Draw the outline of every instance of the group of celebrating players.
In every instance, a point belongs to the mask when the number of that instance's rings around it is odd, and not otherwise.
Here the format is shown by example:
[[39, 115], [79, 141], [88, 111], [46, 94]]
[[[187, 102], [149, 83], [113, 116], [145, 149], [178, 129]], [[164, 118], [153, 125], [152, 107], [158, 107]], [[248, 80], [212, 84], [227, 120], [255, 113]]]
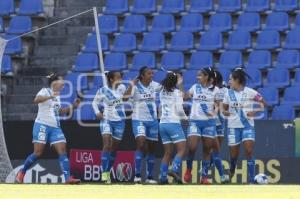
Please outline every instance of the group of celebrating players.
[[[132, 127], [136, 142], [134, 183], [142, 183], [141, 167], [144, 157], [146, 161], [146, 178], [145, 183], [154, 184], [158, 183], [154, 180], [153, 172], [155, 157], [154, 153], [159, 134], [163, 144], [164, 154], [160, 165], [159, 184], [168, 184], [168, 176], [172, 176], [176, 183], [181, 184], [182, 180], [180, 176], [181, 165], [183, 159], [187, 159], [187, 168], [184, 175], [184, 182], [190, 182], [192, 178], [192, 165], [198, 144], [201, 140], [203, 153], [201, 171], [201, 184], [210, 184], [208, 173], [209, 168], [214, 165], [219, 173], [222, 183], [227, 183], [234, 174], [238, 158], [240, 144], [244, 145], [247, 161], [249, 183], [254, 183], [255, 169], [255, 160], [253, 154], [253, 148], [255, 139], [254, 118], [257, 112], [263, 110], [265, 103], [261, 95], [256, 91], [246, 86], [247, 80], [250, 78], [242, 68], [236, 68], [230, 75], [228, 87], [224, 85], [221, 73], [211, 68], [200, 69], [196, 75], [198, 82], [192, 86], [189, 90], [185, 91], [183, 87], [183, 78], [180, 72], [168, 71], [161, 83], [153, 81], [153, 70], [148, 67], [142, 67], [137, 78], [131, 81], [127, 88], [122, 82], [122, 73], [118, 71], [109, 71], [106, 75], [107, 84], [97, 91], [92, 104], [95, 113], [100, 121], [100, 131], [103, 141], [103, 146], [101, 155], [102, 181], [110, 183], [110, 170], [116, 157], [116, 152], [122, 139], [125, 127], [125, 112], [124, 103], [128, 101], [133, 104], [132, 121]], [[80, 100], [76, 99], [72, 106], [61, 109], [59, 93], [64, 84], [62, 77], [51, 73], [48, 77], [50, 87], [41, 89], [34, 100], [39, 108], [33, 129], [33, 136], [34, 152], [26, 158], [23, 168], [16, 175], [16, 181], [22, 184], [26, 172], [35, 161], [41, 156], [47, 142], [54, 146], [59, 156], [59, 162], [67, 183], [79, 183], [80, 180], [70, 176], [70, 168], [66, 150], [66, 140], [60, 126], [59, 115], [69, 112], [78, 107]], [[220, 152], [220, 147], [224, 138], [225, 128], [230, 152], [230, 165], [229, 176], [224, 174]], [[188, 117], [184, 110], [183, 105], [186, 100], [191, 100], [191, 110]], [[181, 124], [181, 120], [187, 120], [189, 123], [186, 134]], [[156, 94], [159, 94], [160, 105], [158, 114], [156, 103]], [[174, 145], [176, 149], [176, 156], [172, 158]], [[255, 103], [259, 104], [259, 108], [253, 109]], [[99, 104], [103, 104], [103, 109], [99, 109]], [[170, 163], [173, 166], [169, 169]]]

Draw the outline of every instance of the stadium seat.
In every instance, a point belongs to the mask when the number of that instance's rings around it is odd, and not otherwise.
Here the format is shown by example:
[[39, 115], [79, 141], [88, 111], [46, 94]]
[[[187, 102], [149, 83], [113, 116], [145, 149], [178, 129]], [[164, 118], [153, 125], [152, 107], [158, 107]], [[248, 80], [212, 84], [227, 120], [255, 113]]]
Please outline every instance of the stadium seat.
[[283, 31], [288, 29], [289, 27], [289, 17], [287, 13], [283, 12], [273, 12], [267, 16], [265, 29], [268, 30], [272, 30]]
[[220, 12], [235, 12], [241, 10], [242, 7], [241, 0], [218, 0], [219, 4], [217, 5], [219, 5], [218, 10]]
[[295, 68], [300, 66], [300, 56], [298, 51], [296, 50], [282, 50], [278, 55], [277, 60], [276, 67], [282, 67], [290, 69]]
[[137, 46], [136, 41], [136, 36], [133, 34], [129, 33], [125, 33], [123, 34], [117, 35], [114, 40], [114, 41], [113, 45], [112, 50], [118, 52], [129, 52], [135, 50]]
[[283, 88], [289, 86], [290, 82], [290, 78], [289, 71], [287, 69], [281, 68], [276, 68], [268, 72], [267, 79], [266, 84], [265, 82], [265, 87], [268, 86], [270, 86], [278, 88]]
[[71, 105], [74, 101], [77, 96], [77, 92], [74, 88], [73, 90], [73, 85], [72, 87], [70, 81], [69, 83], [65, 83], [63, 88], [60, 93], [60, 98], [62, 106], [63, 107], [67, 107]]
[[246, 73], [252, 78], [247, 81], [247, 86], [253, 88], [257, 88], [261, 86], [262, 84], [262, 76], [260, 70], [253, 68], [247, 68], [246, 71]]
[[7, 16], [13, 13], [14, 13], [15, 9], [14, 2], [14, 0], [1, 0], [0, 3], [0, 16], [4, 16], [5, 15]]
[[232, 32], [229, 37], [228, 42], [227, 49], [234, 50], [244, 50], [251, 47], [251, 36], [249, 32], [247, 31], [239, 30], [235, 30], [237, 31]]
[[[84, 93], [84, 99], [83, 103], [86, 102], [92, 102], [97, 92], [101, 87], [99, 86], [94, 86], [94, 87], [90, 89], [85, 92]], [[102, 84], [101, 86], [103, 86]]]
[[271, 53], [269, 51], [261, 50], [256, 50], [254, 51], [253, 51], [249, 54], [248, 63], [247, 65], [246, 63], [246, 67], [251, 68], [264, 69], [270, 67], [271, 67]]
[[168, 52], [164, 54], [163, 53], [161, 64], [162, 68], [163, 67], [167, 70], [174, 70], [179, 69], [184, 67], [184, 55], [180, 52]]
[[159, 51], [164, 49], [165, 47], [165, 38], [163, 34], [159, 32], [150, 32], [146, 34], [145, 34], [143, 39], [142, 42], [140, 50], [145, 51]]
[[280, 47], [280, 36], [278, 32], [273, 30], [264, 30], [266, 31], [262, 31], [258, 36], [256, 46], [255, 48], [258, 49], [272, 49], [270, 50]]
[[263, 97], [267, 105], [267, 106], [271, 106], [278, 105], [279, 103], [279, 93], [277, 88], [271, 87], [262, 87], [264, 88], [259, 88], [258, 91]]
[[298, 13], [295, 20], [295, 27], [296, 29], [300, 29], [300, 13]]
[[229, 79], [229, 78], [231, 71], [227, 68], [218, 68], [218, 71], [222, 74], [223, 80], [226, 84], [227, 85], [228, 85]]
[[6, 32], [9, 34], [23, 34], [32, 30], [32, 21], [30, 17], [26, 16], [14, 16], [10, 21], [9, 26]]
[[184, 0], [162, 0], [162, 6], [160, 12], [163, 13], [167, 13], [174, 14], [184, 11], [185, 5], [185, 4]]
[[91, 88], [97, 88], [98, 89], [103, 86], [103, 81], [102, 74], [98, 72], [97, 72], [95, 73], [94, 74], [93, 83], [93, 87]]
[[12, 61], [10, 56], [8, 55], [4, 55], [2, 59], [1, 66], [1, 73], [6, 73], [14, 71], [12, 69]]
[[108, 0], [110, 1], [106, 1], [104, 13], [107, 14], [115, 14], [113, 15], [121, 14], [125, 14], [123, 13], [128, 12], [128, 0]]
[[128, 15], [130, 16], [126, 16], [124, 23], [124, 27], [123, 32], [134, 33], [138, 33], [145, 32], [146, 30], [147, 25], [146, 24], [146, 19], [144, 15]]
[[196, 52], [192, 53], [189, 66], [189, 69], [200, 69], [206, 67], [213, 67], [213, 56], [211, 52], [205, 51], [199, 51], [201, 52]]
[[300, 86], [294, 86], [286, 88], [284, 92], [283, 101], [281, 103], [282, 105], [286, 104], [294, 106], [300, 106]]
[[72, 85], [71, 89], [78, 91], [86, 90], [88, 87], [88, 82], [87, 75], [84, 73], [70, 73], [66, 75], [64, 79], [65, 81], [70, 82], [71, 86]]
[[[259, 111], [255, 114], [254, 120], [268, 120], [268, 109], [266, 108], [265, 107], [263, 111]], [[260, 110], [260, 105], [256, 103], [252, 106], [256, 109], [259, 109]]]
[[299, 38], [300, 33], [300, 29], [295, 29], [288, 32], [285, 42], [285, 46], [283, 47], [290, 49], [299, 49], [300, 47], [300, 36]]
[[298, 1], [296, 0], [275, 0], [275, 5], [274, 9], [277, 11], [292, 11], [298, 8]]
[[155, 16], [152, 23], [152, 27], [151, 31], [161, 32], [165, 33], [166, 32], [170, 32], [175, 30], [175, 20], [173, 16], [174, 15], [168, 14], [160, 14]]
[[203, 20], [203, 16], [199, 14], [195, 14], [191, 13], [193, 14], [189, 14], [182, 16], [180, 26], [180, 31], [194, 32], [198, 32], [202, 30], [203, 30], [203, 26], [204, 24]]
[[187, 88], [191, 88], [192, 85], [196, 83], [197, 83], [197, 76], [198, 70], [187, 70], [187, 71], [183, 73], [184, 85], [186, 85]]
[[220, 68], [224, 68], [233, 69], [239, 67], [241, 67], [243, 65], [242, 60], [242, 53], [239, 51], [226, 51], [221, 54], [218, 66]]
[[78, 108], [74, 111], [73, 118], [71, 119], [79, 121], [96, 120], [96, 116], [93, 109], [91, 102], [83, 101]]
[[23, 49], [22, 45], [22, 41], [21, 38], [14, 38], [17, 36], [11, 35], [2, 35], [1, 37], [7, 40], [14, 39], [10, 41], [6, 44], [6, 47], [4, 53], [7, 54], [18, 54], [22, 53]]
[[243, 13], [238, 17], [237, 28], [239, 30], [247, 31], [251, 32], [259, 30], [261, 25], [260, 19], [260, 15], [257, 13]]
[[295, 75], [295, 79], [293, 83], [291, 84], [294, 86], [300, 86], [300, 70], [297, 70]]
[[192, 13], [205, 13], [209, 12], [213, 10], [213, 0], [200, 0], [202, 1], [196, 0], [190, 0], [190, 7], [189, 12]]
[[127, 72], [123, 74], [123, 80], [126, 84], [126, 82], [129, 83], [129, 81], [130, 81], [136, 78], [137, 76], [138, 78], [139, 72], [137, 71], [131, 71]]
[[169, 50], [178, 51], [186, 51], [192, 49], [194, 45], [194, 38], [192, 33], [188, 32], [184, 32], [180, 31], [181, 32], [177, 32], [172, 36], [171, 43]]
[[5, 31], [3, 30], [5, 29], [2, 17], [0, 17], [0, 33]]
[[155, 55], [153, 53], [149, 52], [140, 52], [142, 53], [135, 54], [133, 58], [131, 70], [138, 70], [142, 67], [146, 66], [151, 68], [155, 68], [156, 63], [155, 59]]
[[152, 13], [156, 11], [156, 0], [134, 0], [132, 11], [132, 13], [139, 14], [147, 14]]
[[21, 0], [18, 13], [20, 15], [38, 15], [44, 12], [43, 5], [43, 0]]
[[77, 72], [90, 72], [99, 69], [99, 60], [97, 55], [92, 53], [82, 53], [78, 55], [75, 62], [74, 71]]
[[127, 58], [125, 54], [123, 53], [111, 53], [106, 55], [104, 60], [105, 70], [109, 70], [107, 71], [114, 70], [122, 70], [127, 69]]
[[[86, 40], [83, 48], [83, 52], [88, 53], [98, 53], [98, 48], [96, 35], [95, 33], [93, 34], [89, 34]], [[109, 45], [108, 36], [104, 34], [101, 34], [100, 38], [101, 40], [101, 45], [102, 51], [106, 51], [109, 50]]]
[[155, 72], [153, 76], [153, 80], [159, 83], [165, 78], [167, 73], [164, 71], [159, 71]]
[[248, 0], [246, 5], [246, 9], [245, 10], [249, 12], [262, 12], [268, 10], [270, 7], [270, 0]]
[[118, 20], [117, 16], [111, 15], [101, 15], [103, 16], [98, 16], [98, 20], [100, 29], [100, 32], [103, 33], [107, 34], [117, 32], [118, 30]]
[[211, 16], [209, 20], [209, 29], [217, 31], [224, 32], [232, 29], [232, 24], [231, 15], [226, 13], [218, 13]]
[[275, 106], [272, 113], [272, 120], [294, 120], [295, 118], [295, 108], [294, 110], [293, 106], [285, 104], [286, 105]]
[[220, 31], [209, 30], [202, 35], [200, 39], [200, 43], [199, 50], [217, 50], [223, 47], [223, 40], [222, 33], [218, 32]]

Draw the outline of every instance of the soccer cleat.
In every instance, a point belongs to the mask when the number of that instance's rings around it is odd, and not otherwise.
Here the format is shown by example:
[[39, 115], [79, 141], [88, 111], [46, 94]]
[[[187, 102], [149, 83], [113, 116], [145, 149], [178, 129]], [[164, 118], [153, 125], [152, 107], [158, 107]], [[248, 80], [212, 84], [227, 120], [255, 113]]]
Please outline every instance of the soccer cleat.
[[157, 184], [157, 181], [154, 180], [153, 177], [148, 177], [145, 182], [147, 184]]
[[186, 169], [184, 176], [184, 181], [187, 183], [191, 182], [192, 178], [191, 169]]
[[168, 173], [168, 177], [169, 176], [173, 177], [174, 181], [178, 184], [183, 184], [183, 183], [179, 175], [180, 174], [175, 173], [177, 172], [169, 171]]
[[230, 168], [229, 174], [230, 182], [231, 180], [235, 174], [235, 170], [231, 170]]
[[162, 181], [160, 180], [158, 184], [161, 185], [168, 185], [169, 184], [168, 180], [164, 181]]
[[138, 183], [138, 184], [142, 183], [142, 179], [141, 176], [135, 176], [134, 179], [134, 183]]
[[16, 178], [16, 182], [21, 184], [25, 182], [24, 181], [25, 173], [20, 170], [17, 174]]
[[230, 182], [229, 176], [228, 175], [224, 175], [220, 177], [221, 184], [225, 184]]
[[102, 181], [106, 183], [106, 184], [110, 184], [111, 182], [110, 176], [110, 172], [103, 172], [101, 176]]
[[213, 183], [209, 182], [209, 181], [207, 177], [202, 177], [201, 182], [200, 180], [200, 184], [206, 185], [210, 185]]
[[66, 184], [80, 184], [81, 182], [81, 180], [79, 179], [77, 179], [72, 176], [70, 176], [68, 180], [67, 179]]

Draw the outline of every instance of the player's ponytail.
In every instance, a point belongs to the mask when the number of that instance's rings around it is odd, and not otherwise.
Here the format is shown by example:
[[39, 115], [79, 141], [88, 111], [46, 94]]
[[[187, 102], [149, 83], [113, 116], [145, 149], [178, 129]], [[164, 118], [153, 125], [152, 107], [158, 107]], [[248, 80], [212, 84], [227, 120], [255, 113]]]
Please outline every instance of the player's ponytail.
[[253, 79], [241, 68], [237, 68], [232, 71], [231, 75], [234, 80], [238, 80], [239, 83], [244, 86], [246, 85], [248, 79], [251, 80]]
[[165, 78], [166, 79], [163, 79], [161, 83], [162, 87], [163, 90], [169, 92], [173, 92], [176, 87], [177, 83], [177, 74], [173, 72], [168, 72]]
[[105, 73], [108, 87], [109, 86], [110, 87], [115, 86], [113, 84], [113, 80], [116, 73], [120, 73], [122, 77], [122, 73], [120, 71], [116, 70], [111, 70], [113, 71], [106, 71]]
[[45, 77], [48, 79], [48, 85], [51, 86], [51, 85], [54, 81], [59, 80], [59, 77], [56, 73], [52, 72], [50, 73], [48, 73], [50, 74]]
[[[205, 76], [208, 76], [207, 82], [208, 80], [209, 84], [212, 80], [214, 82], [215, 76], [214, 70], [210, 67], [206, 67], [208, 68], [202, 68], [201, 71]], [[208, 88], [211, 90], [214, 90], [215, 85], [213, 84], [215, 83], [213, 83], [212, 87]]]

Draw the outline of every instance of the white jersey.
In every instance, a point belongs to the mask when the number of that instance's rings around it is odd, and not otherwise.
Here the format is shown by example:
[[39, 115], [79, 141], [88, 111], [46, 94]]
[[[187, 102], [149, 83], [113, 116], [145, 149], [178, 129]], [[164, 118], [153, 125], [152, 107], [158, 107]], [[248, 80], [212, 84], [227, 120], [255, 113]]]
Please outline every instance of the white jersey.
[[227, 89], [229, 90], [225, 93], [223, 103], [229, 105], [229, 111], [230, 115], [228, 118], [228, 127], [231, 128], [244, 128], [248, 126], [248, 124], [253, 127], [254, 125], [254, 120], [251, 116], [251, 118], [247, 117], [247, 113], [254, 110], [253, 109], [254, 101], [262, 98], [260, 94], [256, 91], [250, 88], [246, 87], [241, 91], [236, 91], [232, 89]]
[[132, 118], [133, 120], [146, 121], [152, 121], [156, 119], [157, 119], [157, 109], [155, 101], [157, 92], [161, 90], [161, 85], [158, 83], [153, 81], [149, 84], [150, 85], [146, 87], [140, 82], [138, 82], [133, 88], [132, 92], [133, 110]]
[[183, 96], [182, 92], [177, 89], [176, 88], [173, 92], [169, 92], [162, 90], [160, 93], [160, 99], [162, 110], [161, 116], [160, 123], [180, 123], [180, 120], [184, 118], [186, 118], [183, 108]]
[[[35, 122], [39, 123], [53, 127], [60, 127], [59, 109], [61, 108], [60, 98], [61, 97], [57, 96], [53, 98], [38, 104], [38, 113]], [[43, 88], [38, 92], [36, 96], [49, 97], [52, 95], [53, 95], [53, 93], [52, 89], [48, 88]]]
[[125, 119], [126, 115], [125, 114], [124, 106], [122, 98], [123, 98], [123, 94], [125, 93], [126, 89], [125, 85], [121, 84], [114, 90], [106, 86], [103, 87], [98, 90], [95, 96], [92, 104], [93, 106], [94, 111], [96, 115], [100, 112], [98, 106], [102, 102], [104, 107], [104, 111], [103, 113], [104, 119], [111, 121], [120, 121], [124, 119]]
[[[228, 88], [224, 87], [223, 88], [219, 88], [219, 90], [217, 94], [217, 100], [221, 102], [223, 102], [224, 98], [226, 92], [228, 92]], [[219, 110], [216, 118], [216, 126], [222, 125], [224, 121], [224, 116], [221, 112], [219, 108]]]
[[203, 87], [199, 84], [195, 84], [189, 89], [188, 94], [192, 95], [192, 105], [190, 117], [191, 120], [205, 120], [214, 119], [216, 118], [215, 111], [215, 102], [217, 99], [217, 95], [219, 91], [220, 90], [216, 87], [215, 86], [212, 90], [211, 87]]

